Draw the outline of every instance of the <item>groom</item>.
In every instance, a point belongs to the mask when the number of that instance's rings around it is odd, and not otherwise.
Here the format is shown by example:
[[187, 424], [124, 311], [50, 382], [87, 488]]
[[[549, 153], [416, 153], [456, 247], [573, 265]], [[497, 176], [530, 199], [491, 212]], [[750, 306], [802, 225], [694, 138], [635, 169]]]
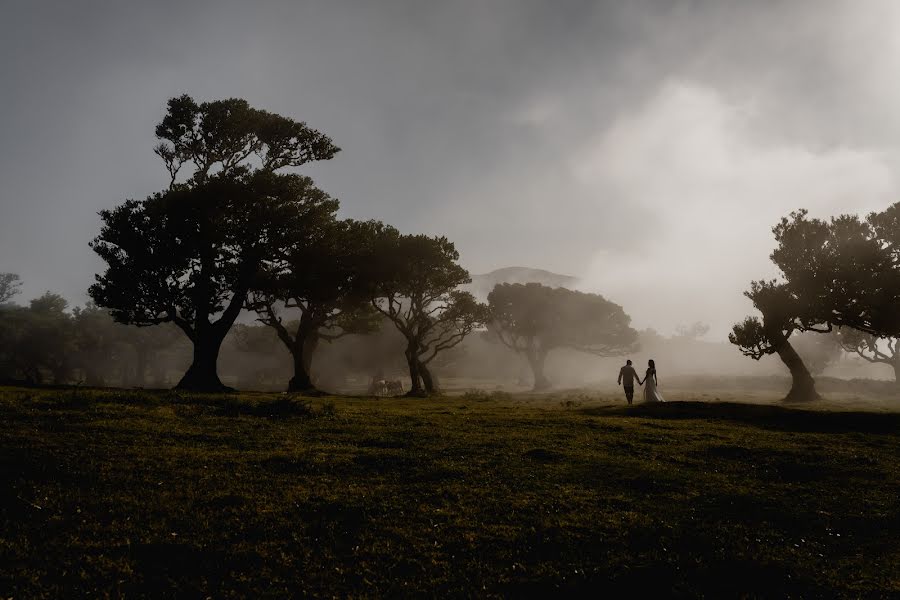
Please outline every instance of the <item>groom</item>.
[[635, 370], [632, 365], [632, 361], [628, 359], [625, 366], [621, 367], [618, 377], [618, 384], [623, 384], [626, 397], [629, 405], [632, 405], [634, 394], [634, 380], [639, 378]]

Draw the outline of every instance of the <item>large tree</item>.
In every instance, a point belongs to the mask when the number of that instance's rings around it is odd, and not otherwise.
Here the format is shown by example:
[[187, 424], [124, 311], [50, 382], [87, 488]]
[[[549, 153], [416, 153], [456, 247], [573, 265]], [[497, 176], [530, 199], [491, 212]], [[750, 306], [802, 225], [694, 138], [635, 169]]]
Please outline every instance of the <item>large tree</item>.
[[556, 348], [567, 348], [604, 357], [618, 356], [636, 350], [638, 334], [630, 325], [630, 318], [620, 306], [597, 294], [584, 293], [561, 288], [552, 288], [537, 283], [517, 284], [503, 284], [496, 285], [488, 297], [490, 316], [489, 329], [504, 345], [525, 356], [533, 373], [535, 390], [547, 389], [551, 384], [544, 372], [544, 365], [548, 354]]
[[243, 100], [235, 99], [198, 103], [186, 95], [169, 100], [168, 112], [155, 131], [161, 142], [155, 149], [171, 175], [168, 188], [142, 201], [129, 200], [115, 209], [100, 212], [104, 227], [91, 246], [109, 265], [89, 291], [96, 304], [109, 308], [116, 321], [143, 326], [169, 322], [176, 324], [193, 343], [193, 361], [177, 387], [210, 392], [224, 389], [215, 367], [222, 341], [237, 317], [264, 261], [299, 229], [336, 209], [337, 202], [315, 187], [309, 178], [281, 171], [316, 160], [330, 159], [338, 150], [329, 138], [299, 122], [251, 107]]
[[372, 247], [370, 263], [370, 276], [372, 283], [372, 306], [393, 323], [406, 340], [405, 356], [411, 379], [410, 396], [429, 395], [438, 392], [437, 386], [429, 365], [439, 353], [454, 347], [486, 320], [486, 308], [475, 300], [471, 293], [458, 290], [459, 286], [471, 282], [468, 272], [457, 263], [459, 256], [453, 244], [444, 237], [431, 237], [423, 235], [401, 235], [395, 230], [388, 228], [380, 233]]
[[[313, 230], [302, 230], [276, 260], [270, 261], [266, 273], [252, 291], [249, 306], [257, 312], [259, 321], [273, 328], [293, 357], [294, 371], [287, 391], [312, 393], [317, 391], [311, 377], [312, 357], [321, 340], [332, 341], [349, 334], [365, 334], [376, 330], [380, 322], [379, 315], [370, 306], [372, 245], [387, 230], [380, 222], [339, 221], [331, 219]], [[294, 320], [284, 315], [297, 315]]]
[[770, 257], [783, 275], [783, 281], [753, 282], [747, 295], [762, 315], [762, 321], [752, 316], [735, 326], [729, 338], [748, 356], [757, 360], [767, 354], [778, 354], [792, 374], [792, 387], [786, 400], [806, 400], [818, 398], [809, 370], [788, 340], [792, 333], [798, 331], [830, 333], [836, 328], [852, 328], [875, 336], [900, 335], [900, 315], [895, 308], [900, 300], [900, 255], [897, 250], [898, 204], [883, 213], [870, 215], [866, 220], [853, 215], [841, 215], [827, 220], [810, 218], [805, 210], [797, 211], [782, 219], [773, 229], [777, 246]]

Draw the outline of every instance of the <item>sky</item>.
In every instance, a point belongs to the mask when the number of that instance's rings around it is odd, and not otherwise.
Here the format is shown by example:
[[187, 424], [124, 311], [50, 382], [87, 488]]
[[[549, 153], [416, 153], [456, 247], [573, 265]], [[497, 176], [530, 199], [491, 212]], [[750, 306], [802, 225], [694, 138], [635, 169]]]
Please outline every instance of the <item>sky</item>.
[[334, 159], [304, 170], [340, 202], [343, 217], [382, 219], [406, 232], [445, 235], [455, 242], [463, 265], [476, 274], [511, 265], [541, 268], [581, 278], [580, 289], [602, 294], [624, 306], [636, 326], [666, 333], [699, 320], [710, 325], [709, 339], [720, 339], [753, 308], [741, 294], [752, 279], [773, 277], [771, 228], [781, 216], [802, 207], [816, 216], [877, 211], [900, 199], [900, 2], [885, 0], [729, 1], [725, 0], [589, 1], [484, 0], [429, 2], [415, 0], [71, 2], [0, 0], [0, 272], [17, 272], [24, 280], [21, 302], [53, 289], [77, 305], [87, 301], [86, 289], [103, 266], [87, 245], [100, 229], [98, 211], [165, 188], [167, 173], [153, 152], [155, 127], [169, 98], [187, 92], [199, 101], [241, 96], [253, 105], [301, 120], [329, 135], [342, 150]]

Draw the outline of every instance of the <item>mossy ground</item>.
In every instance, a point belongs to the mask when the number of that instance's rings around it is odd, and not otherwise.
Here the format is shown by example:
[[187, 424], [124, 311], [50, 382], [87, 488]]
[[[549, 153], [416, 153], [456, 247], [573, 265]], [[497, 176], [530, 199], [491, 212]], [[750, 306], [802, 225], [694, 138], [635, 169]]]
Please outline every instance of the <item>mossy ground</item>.
[[601, 589], [637, 597], [649, 592], [689, 596], [886, 596], [900, 593], [900, 414], [838, 412], [731, 403], [678, 402], [627, 409], [617, 397], [470, 395], [439, 399], [293, 398], [278, 395], [180, 396], [170, 392], [2, 389], [0, 395], [0, 592], [4, 598], [93, 596], [280, 597], [287, 595], [345, 596], [594, 594]]

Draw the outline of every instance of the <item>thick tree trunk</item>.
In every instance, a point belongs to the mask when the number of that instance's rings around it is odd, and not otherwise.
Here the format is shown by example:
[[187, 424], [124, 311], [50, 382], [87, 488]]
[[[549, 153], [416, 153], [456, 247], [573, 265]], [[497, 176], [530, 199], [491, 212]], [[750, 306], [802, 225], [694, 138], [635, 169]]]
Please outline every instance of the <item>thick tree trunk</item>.
[[894, 372], [895, 380], [894, 382], [897, 387], [900, 387], [900, 360], [895, 360], [890, 364], [893, 368]]
[[439, 394], [439, 390], [436, 379], [424, 363], [419, 363], [418, 366], [419, 373], [423, 381], [425, 393], [429, 395]]
[[546, 390], [550, 388], [551, 384], [544, 374], [544, 365], [546, 357], [546, 353], [534, 352], [529, 352], [527, 355], [528, 362], [533, 374], [534, 381], [533, 390], [538, 391]]
[[421, 379], [420, 364], [414, 350], [407, 349], [406, 355], [411, 381], [411, 386], [410, 391], [405, 395], [421, 397], [427, 394], [426, 393], [422, 386]]
[[177, 385], [175, 389], [203, 392], [222, 392], [234, 390], [223, 384], [217, 375], [217, 360], [224, 335], [214, 330], [208, 330], [199, 334], [194, 341], [193, 356], [193, 362]]
[[316, 391], [305, 365], [305, 359], [302, 352], [297, 352], [292, 355], [294, 367], [294, 376], [290, 379], [287, 392], [298, 393], [304, 393]]
[[318, 333], [314, 330], [306, 332], [299, 328], [292, 344], [289, 346], [292, 356], [294, 368], [294, 374], [289, 382], [288, 392], [311, 394], [319, 393], [312, 380], [311, 374], [312, 356], [319, 342]]
[[814, 381], [808, 369], [787, 338], [778, 329], [777, 334], [775, 331], [767, 332], [768, 339], [776, 341], [775, 350], [781, 360], [789, 369], [792, 379], [792, 386], [784, 400], [790, 402], [802, 402], [821, 399], [815, 388]]

